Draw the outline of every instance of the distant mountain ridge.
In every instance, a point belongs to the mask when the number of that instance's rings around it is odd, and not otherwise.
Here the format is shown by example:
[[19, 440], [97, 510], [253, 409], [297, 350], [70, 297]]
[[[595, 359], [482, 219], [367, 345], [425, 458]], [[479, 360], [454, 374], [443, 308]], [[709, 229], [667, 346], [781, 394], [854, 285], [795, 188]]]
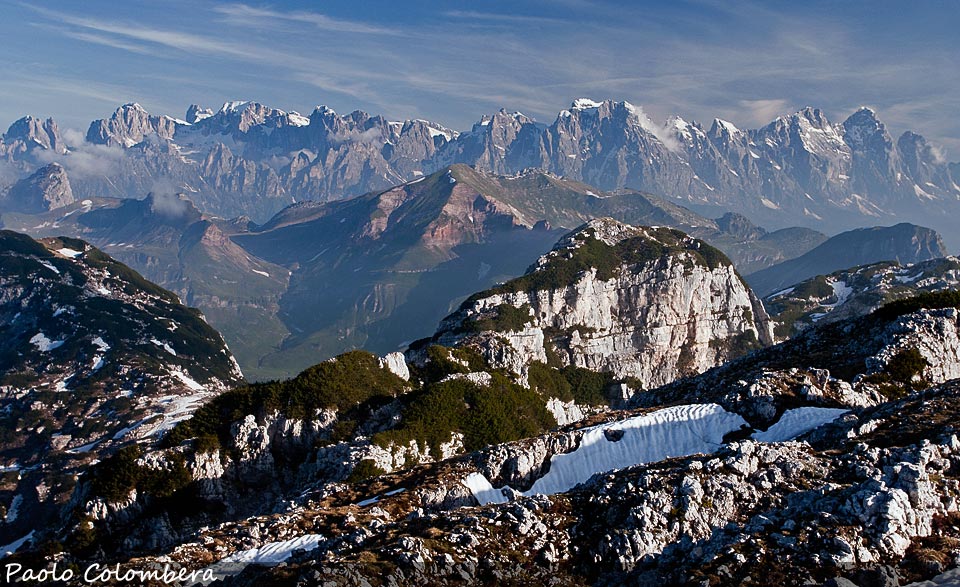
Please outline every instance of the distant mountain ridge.
[[[795, 257], [823, 243], [828, 237], [811, 229], [793, 228], [769, 232], [735, 213], [711, 220], [665, 199], [632, 190], [607, 191], [539, 170], [504, 176], [492, 175], [458, 164], [416, 180], [346, 200], [323, 203], [305, 202], [291, 205], [260, 226], [242, 217], [228, 221], [201, 212], [186, 196], [158, 193], [141, 200], [87, 199], [40, 215], [4, 214], [6, 226], [41, 236], [66, 233], [87, 239], [198, 307], [224, 335], [248, 376], [259, 379], [287, 376], [314, 363], [355, 347], [385, 354], [426, 335], [469, 294], [518, 276], [563, 234], [595, 218], [610, 217], [628, 224], [677, 228], [722, 250], [733, 262], [742, 276]], [[909, 247], [910, 234], [897, 241], [895, 248]]]
[[[674, 116], [661, 126], [650, 120], [642, 109], [624, 101], [577, 99], [548, 126], [506, 109], [484, 117], [468, 131], [459, 133], [427, 120], [392, 121], [357, 110], [344, 116], [322, 105], [306, 116], [250, 102], [229, 102], [216, 111], [192, 104], [184, 120], [152, 115], [136, 103], [122, 105], [108, 118], [91, 122], [84, 144], [68, 146], [55, 121], [26, 117], [14, 123], [0, 141], [0, 156], [14, 163], [26, 175], [53, 158], [65, 165], [77, 197], [140, 196], [162, 181], [190, 195], [203, 210], [227, 216], [245, 214], [262, 221], [292, 202], [307, 200], [334, 200], [403, 183], [461, 162], [483, 171], [506, 175], [537, 168], [608, 191], [625, 187], [646, 191], [694, 206], [738, 212], [772, 228], [801, 224], [830, 231], [905, 220], [937, 226], [945, 213], [956, 212], [960, 195], [956, 164], [946, 163], [923, 137], [908, 130], [895, 140], [873, 110], [862, 108], [840, 123], [831, 122], [821, 110], [808, 107], [755, 130], [743, 130], [718, 118], [706, 126]], [[75, 163], [80, 152], [104, 163], [94, 171]]]
[[842, 269], [884, 261], [893, 261], [901, 263], [913, 263], [946, 256], [947, 252], [941, 237], [935, 230], [906, 223], [902, 223], [894, 226], [857, 229], [836, 235], [805, 254], [748, 275], [746, 279], [760, 296], [765, 296], [814, 276], [827, 274]]

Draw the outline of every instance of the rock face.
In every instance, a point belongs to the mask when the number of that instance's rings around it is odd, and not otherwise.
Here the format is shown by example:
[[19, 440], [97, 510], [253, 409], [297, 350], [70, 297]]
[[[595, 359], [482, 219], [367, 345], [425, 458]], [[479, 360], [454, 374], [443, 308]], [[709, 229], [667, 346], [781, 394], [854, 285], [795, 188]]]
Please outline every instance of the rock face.
[[491, 364], [523, 375], [532, 362], [565, 364], [613, 374], [617, 378], [633, 377], [642, 388], [655, 388], [684, 375], [698, 373], [772, 340], [772, 332], [761, 304], [720, 252], [675, 230], [628, 226], [609, 219], [593, 220], [565, 237], [520, 278], [471, 297], [458, 311], [443, 321], [432, 341], [449, 346], [462, 345], [478, 349]]
[[857, 229], [836, 235], [815, 248], [802, 255], [746, 276], [747, 281], [761, 295], [765, 296], [817, 275], [824, 275], [841, 269], [885, 261], [896, 261], [903, 264], [913, 263], [946, 256], [947, 252], [941, 236], [935, 230], [902, 222], [894, 226]]
[[91, 123], [86, 136], [87, 142], [109, 146], [130, 147], [142, 142], [145, 138], [153, 136], [168, 140], [172, 138], [176, 131], [177, 121], [167, 116], [151, 116], [143, 107], [136, 103], [127, 103], [118, 108], [109, 119], [95, 121]]
[[56, 122], [51, 118], [40, 120], [29, 115], [14, 122], [4, 134], [0, 143], [0, 154], [12, 160], [24, 155], [32, 155], [35, 149], [50, 151], [57, 154], [66, 153], [67, 147]]
[[26, 213], [37, 213], [64, 207], [75, 201], [70, 183], [64, 168], [59, 163], [52, 163], [39, 169], [30, 176], [18, 182], [9, 189], [2, 199], [2, 207], [6, 209]]

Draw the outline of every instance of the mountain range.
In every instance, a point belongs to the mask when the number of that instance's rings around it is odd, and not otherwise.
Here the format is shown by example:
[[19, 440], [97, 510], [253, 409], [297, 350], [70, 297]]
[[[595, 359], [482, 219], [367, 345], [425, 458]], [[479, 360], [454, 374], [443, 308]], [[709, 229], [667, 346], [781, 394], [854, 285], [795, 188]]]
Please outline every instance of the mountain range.
[[[815, 107], [780, 117], [760, 129], [742, 130], [719, 118], [706, 125], [673, 117], [661, 126], [650, 120], [642, 109], [623, 101], [577, 99], [548, 126], [506, 109], [483, 117], [467, 131], [457, 132], [424, 120], [396, 122], [358, 111], [343, 116], [322, 105], [306, 116], [250, 102], [227, 102], [218, 111], [191, 105], [184, 120], [150, 114], [137, 104], [123, 104], [109, 118], [93, 121], [84, 137], [61, 132], [55, 121], [26, 117], [13, 123], [0, 141], [0, 154], [23, 179], [53, 161], [64, 165], [75, 197], [140, 197], [159, 188], [188, 194], [203, 211], [230, 217], [244, 214], [261, 223], [292, 202], [327, 201], [389, 188], [461, 162], [481, 171], [504, 175], [536, 168], [608, 191], [626, 187], [652, 193], [717, 217], [725, 211], [738, 212], [772, 229], [800, 225], [830, 232], [906, 220], [942, 230], [952, 248], [958, 246], [944, 217], [956, 213], [960, 195], [956, 178], [957, 164], [944, 161], [936, 147], [909, 130], [894, 139], [874, 111], [864, 107], [837, 124]], [[21, 201], [7, 194], [5, 207], [15, 210]], [[46, 204], [63, 205], [64, 198]]]
[[[741, 273], [749, 275], [820, 247], [828, 237], [811, 229], [795, 227], [769, 232], [733, 212], [712, 220], [653, 194], [624, 189], [611, 192], [538, 170], [507, 176], [488, 174], [459, 164], [391, 188], [332, 202], [306, 202], [290, 205], [260, 226], [242, 217], [228, 220], [204, 213], [185, 195], [159, 191], [141, 199], [89, 198], [39, 214], [5, 213], [4, 225], [38, 236], [70, 235], [88, 240], [197, 307], [226, 338], [246, 374], [255, 379], [289, 377], [318, 361], [356, 347], [387, 354], [433, 332], [432, 328], [470, 294], [520, 275], [565, 232], [601, 216], [633, 224], [678, 228], [723, 250]], [[908, 263], [946, 254], [933, 230], [903, 227], [895, 231], [867, 231], [842, 237], [867, 252], [849, 259], [850, 247], [827, 247], [826, 271], [894, 257]], [[67, 181], [34, 183], [29, 198], [39, 202], [57, 199]], [[792, 284], [810, 276], [786, 266], [781, 276]], [[921, 232], [930, 239], [930, 246], [917, 248], [912, 239]], [[51, 163], [55, 173], [63, 169]]]

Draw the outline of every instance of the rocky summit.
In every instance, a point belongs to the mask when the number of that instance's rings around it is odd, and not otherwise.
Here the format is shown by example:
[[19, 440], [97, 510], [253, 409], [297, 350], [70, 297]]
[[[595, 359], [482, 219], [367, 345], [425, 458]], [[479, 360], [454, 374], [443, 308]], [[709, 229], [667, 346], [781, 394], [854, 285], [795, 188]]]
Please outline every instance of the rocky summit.
[[493, 366], [504, 368], [525, 378], [532, 363], [580, 367], [631, 379], [642, 389], [654, 388], [685, 375], [698, 373], [772, 341], [772, 333], [764, 308], [736, 272], [729, 260], [719, 251], [674, 229], [635, 227], [606, 218], [591, 221], [565, 236], [521, 277], [472, 296], [453, 314], [444, 320], [431, 342], [448, 346], [465, 346], [479, 351]]

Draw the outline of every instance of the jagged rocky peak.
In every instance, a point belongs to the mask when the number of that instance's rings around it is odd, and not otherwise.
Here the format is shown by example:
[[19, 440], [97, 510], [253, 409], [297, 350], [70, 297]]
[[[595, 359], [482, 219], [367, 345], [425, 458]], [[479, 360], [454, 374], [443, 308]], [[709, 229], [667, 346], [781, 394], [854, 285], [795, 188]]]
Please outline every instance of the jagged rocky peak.
[[707, 134], [712, 138], [732, 138], [741, 135], [742, 131], [732, 123], [728, 121], [719, 118], [715, 118]]
[[624, 122], [635, 119], [641, 120], [646, 123], [652, 124], [640, 108], [627, 101], [618, 101], [607, 99], [599, 102], [588, 98], [578, 98], [572, 102], [570, 109], [561, 112], [560, 117], [565, 117], [563, 113], [572, 114], [578, 118], [589, 117], [596, 117], [600, 119], [612, 118]]
[[772, 332], [764, 309], [725, 256], [716, 249], [677, 230], [658, 227], [635, 227], [607, 218], [590, 221], [561, 239], [549, 254], [542, 256], [523, 276], [470, 297], [456, 312], [444, 320], [432, 341], [448, 346], [467, 346], [480, 352], [490, 363], [524, 376], [533, 363], [568, 365], [612, 373], [617, 378], [633, 377], [641, 388], [656, 387], [684, 375], [700, 372], [772, 341]]
[[848, 143], [852, 146], [857, 146], [861, 144], [868, 138], [876, 134], [884, 134], [886, 131], [885, 126], [877, 117], [876, 113], [872, 108], [866, 107], [862, 107], [847, 118], [842, 124], [847, 136]]
[[37, 213], [66, 206], [76, 201], [65, 169], [58, 163], [54, 162], [40, 168], [30, 176], [19, 181], [10, 189], [0, 201], [4, 209], [12, 210], [25, 213]]
[[21, 152], [28, 152], [37, 148], [49, 150], [62, 154], [67, 151], [67, 146], [62, 137], [58, 126], [54, 119], [48, 118], [44, 120], [30, 116], [25, 116], [14, 122], [3, 136], [3, 143], [10, 149]]
[[194, 124], [206, 118], [213, 116], [214, 112], [212, 109], [202, 107], [197, 104], [192, 104], [187, 109], [185, 117], [187, 123]]
[[169, 140], [173, 138], [178, 124], [176, 120], [167, 116], [152, 116], [138, 103], [128, 103], [121, 106], [107, 119], [96, 120], [92, 122], [88, 130], [86, 138], [88, 142], [128, 148], [140, 143], [148, 136], [155, 135], [163, 139]]

